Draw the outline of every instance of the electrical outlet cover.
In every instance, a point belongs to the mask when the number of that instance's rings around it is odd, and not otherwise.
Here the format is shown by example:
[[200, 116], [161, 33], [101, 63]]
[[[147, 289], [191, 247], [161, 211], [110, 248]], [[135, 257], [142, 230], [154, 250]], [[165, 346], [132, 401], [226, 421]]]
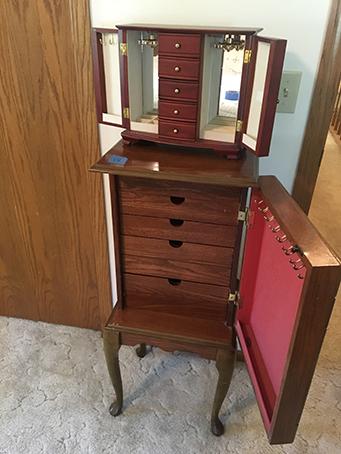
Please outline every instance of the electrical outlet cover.
[[295, 111], [299, 88], [302, 76], [302, 72], [298, 71], [284, 71], [282, 75], [281, 81], [278, 98], [279, 100], [277, 107], [277, 113], [294, 113]]

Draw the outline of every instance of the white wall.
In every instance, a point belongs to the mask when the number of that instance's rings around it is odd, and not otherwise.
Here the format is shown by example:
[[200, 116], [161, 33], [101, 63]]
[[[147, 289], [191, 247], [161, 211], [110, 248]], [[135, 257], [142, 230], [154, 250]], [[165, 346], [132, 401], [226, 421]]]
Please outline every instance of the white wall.
[[[117, 24], [134, 23], [170, 24], [260, 27], [264, 29], [261, 35], [288, 39], [287, 50], [284, 66], [284, 70], [297, 70], [303, 72], [295, 113], [291, 114], [278, 113], [276, 117], [272, 140], [270, 157], [260, 159], [260, 174], [275, 174], [290, 192], [291, 191], [295, 175], [298, 158], [310, 104], [313, 86], [319, 62], [331, 0], [288, 0], [284, 1], [266, 0], [212, 0], [208, 1], [186, 0], [173, 0], [157, 2], [153, 0], [90, 0], [92, 27], [112, 27]], [[120, 139], [120, 129], [108, 126], [100, 125], [101, 149], [103, 153]], [[114, 275], [112, 237], [109, 231], [110, 250], [113, 281]], [[110, 215], [110, 209], [107, 192], [107, 209]]]

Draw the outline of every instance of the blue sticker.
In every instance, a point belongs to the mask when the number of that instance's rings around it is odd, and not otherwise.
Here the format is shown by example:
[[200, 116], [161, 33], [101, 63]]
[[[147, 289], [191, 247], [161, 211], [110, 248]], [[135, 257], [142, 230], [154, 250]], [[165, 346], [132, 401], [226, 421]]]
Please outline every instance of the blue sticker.
[[112, 155], [108, 158], [108, 162], [112, 164], [119, 165], [120, 165], [124, 166], [128, 160], [128, 158], [123, 156], [116, 155]]

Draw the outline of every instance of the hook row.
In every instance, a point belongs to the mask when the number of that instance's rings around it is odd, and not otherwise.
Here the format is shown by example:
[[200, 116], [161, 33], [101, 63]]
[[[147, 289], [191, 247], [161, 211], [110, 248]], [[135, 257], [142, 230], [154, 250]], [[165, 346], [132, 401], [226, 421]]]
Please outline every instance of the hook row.
[[[288, 246], [284, 245], [284, 243], [289, 242], [286, 234], [282, 231], [281, 227], [277, 222], [274, 216], [271, 212], [269, 208], [265, 203], [263, 199], [256, 202], [258, 211], [262, 214], [265, 221], [269, 223], [268, 225], [271, 230], [275, 234], [275, 238], [278, 243], [283, 244], [282, 250], [286, 256], [290, 256], [293, 254], [300, 252], [300, 248], [296, 245], [291, 244]], [[305, 266], [300, 256], [298, 259], [290, 258], [289, 262], [293, 269], [296, 271], [302, 270]], [[297, 274], [298, 279], [304, 279], [304, 275], [302, 272]], [[273, 221], [276, 221], [277, 226], [273, 224]]]

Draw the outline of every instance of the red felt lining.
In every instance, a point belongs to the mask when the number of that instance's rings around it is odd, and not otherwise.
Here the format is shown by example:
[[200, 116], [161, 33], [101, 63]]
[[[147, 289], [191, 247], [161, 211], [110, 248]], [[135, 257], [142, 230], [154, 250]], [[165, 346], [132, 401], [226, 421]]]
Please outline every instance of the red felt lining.
[[240, 308], [237, 315], [238, 321], [236, 328], [242, 345], [246, 361], [265, 425], [271, 420], [276, 400], [279, 394], [284, 372], [292, 334], [303, 285], [305, 279], [299, 279], [298, 274], [305, 275], [305, 268], [295, 271], [289, 260], [295, 261], [301, 259], [296, 253], [288, 256], [282, 250], [293, 246], [287, 241], [281, 243], [275, 238], [284, 236], [284, 231], [273, 232], [272, 228], [278, 225], [265, 203], [261, 201], [261, 194], [257, 191], [253, 191], [250, 208], [253, 213], [253, 221], [247, 232], [243, 265], [240, 288]]

